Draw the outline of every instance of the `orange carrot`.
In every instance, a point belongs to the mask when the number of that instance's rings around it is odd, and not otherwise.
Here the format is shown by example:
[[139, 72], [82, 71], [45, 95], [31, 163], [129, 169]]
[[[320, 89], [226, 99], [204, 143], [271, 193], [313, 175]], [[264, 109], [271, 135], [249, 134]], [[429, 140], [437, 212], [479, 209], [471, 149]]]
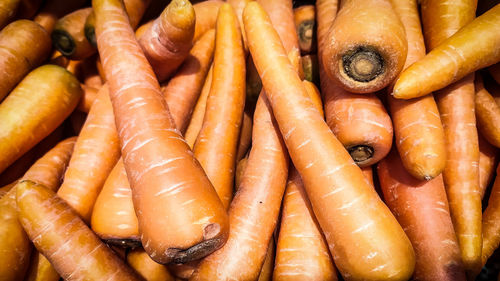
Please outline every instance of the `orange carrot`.
[[149, 62], [153, 68], [159, 81], [162, 82], [172, 74], [180, 65], [188, 55], [192, 46], [192, 42], [195, 26], [195, 11], [189, 1], [185, 0], [173, 0], [165, 9], [148, 30], [139, 38], [139, 42]]
[[[500, 52], [497, 47], [500, 43], [500, 36], [497, 31], [497, 27], [500, 22], [500, 4], [496, 6], [473, 21], [477, 1], [473, 0], [465, 1], [448, 2], [438, 1], [435, 5], [426, 4], [433, 1], [423, 1], [422, 10], [432, 11], [432, 14], [446, 15], [447, 20], [435, 18], [431, 21], [425, 18], [432, 18], [423, 14], [424, 34], [427, 41], [435, 41], [428, 44], [432, 50], [425, 57], [402, 72], [394, 87], [393, 95], [397, 98], [407, 99], [425, 95], [442, 88], [465, 77], [470, 73], [500, 61]], [[443, 28], [448, 21], [453, 28]], [[430, 37], [426, 33], [435, 33], [442, 34]], [[447, 8], [449, 4], [453, 4], [455, 10]], [[440, 29], [446, 29], [446, 32]]]
[[500, 127], [498, 127], [500, 120], [500, 105], [497, 104], [494, 98], [484, 87], [481, 77], [478, 75], [475, 82], [475, 112], [477, 120], [477, 125], [478, 129], [482, 134], [487, 141], [496, 147], [500, 147]]
[[485, 192], [487, 188], [494, 176], [494, 171], [498, 158], [498, 149], [487, 142], [481, 134], [478, 133], [480, 158], [479, 159], [479, 188], [481, 199], [483, 199]]
[[388, 85], [402, 69], [407, 55], [407, 44], [404, 27], [393, 9], [389, 0], [371, 0], [367, 1], [353, 0], [344, 0], [327, 36], [321, 44], [324, 49], [320, 58], [326, 73], [333, 81], [347, 91], [358, 93], [369, 93], [377, 91]]
[[91, 228], [98, 236], [109, 244], [119, 245], [123, 246], [134, 247], [140, 246], [140, 241], [137, 217], [134, 208], [132, 201], [132, 194], [123, 163], [121, 158], [116, 164], [108, 176], [100, 193], [96, 200], [93, 210], [91, 220]]
[[489, 72], [493, 78], [494, 78], [497, 83], [500, 83], [500, 63], [496, 63], [488, 68]]
[[139, 273], [145, 280], [150, 281], [175, 281], [174, 277], [170, 274], [166, 266], [157, 263], [153, 261], [143, 249], [135, 249], [127, 254], [127, 263]]
[[[134, 205], [137, 214], [142, 243], [149, 255], [156, 261], [162, 263], [183, 263], [204, 257], [222, 246], [227, 238], [229, 228], [227, 214], [207, 176], [184, 140], [176, 129], [160, 90], [158, 82], [140, 47], [128, 22], [127, 17], [119, 1], [113, 0], [93, 0], [93, 6], [96, 17], [96, 32], [99, 52], [107, 77], [124, 164], [132, 190]], [[180, 216], [168, 214], [184, 214]]]
[[95, 235], [69, 206], [52, 191], [44, 186], [28, 180], [23, 180], [16, 186], [17, 192], [16, 197], [19, 210], [19, 218], [30, 239], [41, 253], [46, 256], [59, 274], [65, 279], [69, 278], [94, 280], [141, 280], [134, 271], [125, 265], [123, 261]]
[[13, 182], [8, 184], [1, 187], [0, 188], [0, 198], [1, 198], [6, 194], [17, 184], [17, 180]]
[[51, 48], [49, 35], [44, 29], [34, 22], [27, 20], [19, 20], [10, 24], [1, 30], [0, 35], [0, 66], [4, 73], [0, 78], [0, 102], [28, 72], [42, 63], [48, 56]]
[[194, 5], [193, 6], [195, 12], [196, 18], [195, 33], [194, 31], [193, 41], [196, 41], [200, 37], [207, 31], [211, 29], [215, 28], [216, 21], [219, 8], [225, 2], [218, 0], [210, 0], [206, 1], [203, 1]]
[[19, 0], [7, 0], [0, 2], [0, 29], [1, 29], [6, 25], [13, 19], [16, 14], [16, 12], [21, 1]]
[[36, 69], [26, 76], [11, 93], [0, 105], [0, 126], [1, 135], [0, 140], [0, 173], [17, 159], [57, 128], [76, 106], [81, 95], [81, 88], [76, 78], [71, 74], [62, 68], [54, 65], [45, 65]]
[[[366, 182], [361, 171], [352, 160], [347, 152], [334, 136], [313, 105], [300, 79], [285, 55], [285, 51], [276, 32], [272, 27], [269, 19], [258, 3], [252, 2], [245, 8], [243, 16], [250, 52], [262, 80], [266, 95], [269, 99], [275, 117], [288, 149], [289, 154], [301, 176], [314, 211], [327, 240], [336, 265], [347, 279], [364, 279], [407, 280], [413, 271], [415, 261], [412, 247], [406, 235], [388, 209], [382, 202], [374, 190]], [[366, 260], [366, 253], [377, 253], [376, 257]], [[368, 208], [373, 212], [362, 212], [358, 211]], [[350, 247], [350, 251], [344, 251], [345, 247]]]
[[247, 105], [243, 113], [243, 118], [241, 122], [241, 129], [237, 148], [236, 157], [236, 161], [239, 161], [238, 162], [243, 158], [244, 158], [251, 144], [252, 132], [253, 123], [252, 118], [252, 114], [248, 108]]
[[[482, 231], [483, 237], [481, 266], [483, 266], [500, 244], [500, 223], [499, 225], [500, 217], [500, 177], [498, 176], [500, 173], [500, 165], [498, 165], [496, 171], [497, 175], [489, 198], [487, 207], [483, 214]], [[480, 270], [480, 267], [477, 268]]]
[[461, 259], [460, 251], [453, 227], [442, 177], [438, 176], [432, 180], [427, 181], [413, 178], [404, 168], [395, 149], [376, 167], [385, 201], [396, 217], [410, 239], [414, 247], [416, 255], [416, 263], [414, 275], [415, 280], [438, 280], [442, 281], [449, 280], [467, 280]]
[[299, 39], [299, 46], [302, 54], [316, 53], [316, 44], [315, 11], [315, 5], [305, 5], [294, 9], [294, 19], [298, 37]]
[[177, 128], [182, 134], [186, 131], [190, 118], [191, 114], [202, 89], [205, 78], [209, 70], [213, 58], [215, 43], [215, 30], [210, 30], [196, 41], [187, 58], [176, 73], [162, 90], [164, 96], [166, 101], [169, 106], [171, 114], [174, 119]]
[[62, 17], [71, 12], [76, 10], [84, 5], [86, 1], [84, 0], [75, 0], [71, 1], [63, 0], [49, 0], [38, 13], [33, 20], [44, 28], [50, 34], [53, 30], [55, 26], [58, 19]]
[[93, 206], [98, 195], [109, 173], [120, 157], [120, 153], [119, 142], [115, 124], [112, 106], [109, 97], [108, 88], [103, 86], [87, 117], [84, 125], [79, 135], [71, 161], [65, 174], [63, 183], [58, 192], [58, 196], [67, 202], [82, 218], [86, 223], [90, 222]]
[[95, 87], [90, 87], [84, 84], [81, 85], [83, 92], [83, 93], [82, 97], [77, 106], [77, 109], [82, 112], [89, 113], [93, 103], [97, 99], [98, 95], [100, 89], [94, 88]]
[[242, 13], [247, 3], [248, 3], [253, 0], [227, 0], [226, 2], [230, 4], [232, 7], [238, 19], [238, 24], [240, 28], [243, 41], [243, 45], [245, 50], [245, 54], [249, 53], [248, 52], [248, 46], [247, 46], [245, 33], [243, 29]]
[[92, 8], [82, 8], [66, 15], [57, 21], [51, 35], [52, 40], [54, 47], [67, 57], [73, 60], [81, 60], [91, 56], [96, 52], [96, 50], [85, 37], [84, 30], [84, 25], [88, 15], [92, 12]]
[[57, 281], [61, 278], [50, 262], [40, 253], [36, 250], [34, 250], [31, 255], [30, 266], [28, 270], [27, 274], [24, 280], [27, 281]]
[[275, 243], [273, 238], [271, 238], [269, 242], [269, 243], [266, 256], [260, 272], [257, 281], [271, 281], [273, 276], [273, 272], [275, 256], [276, 248]]

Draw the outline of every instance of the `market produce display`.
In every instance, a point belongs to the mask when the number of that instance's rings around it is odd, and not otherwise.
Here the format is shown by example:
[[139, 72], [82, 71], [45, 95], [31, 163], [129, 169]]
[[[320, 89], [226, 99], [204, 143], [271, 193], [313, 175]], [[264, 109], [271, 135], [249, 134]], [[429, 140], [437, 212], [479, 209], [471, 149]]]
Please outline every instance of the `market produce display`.
[[0, 5], [0, 247], [0, 281], [116, 280], [181, 281], [239, 280], [244, 281], [347, 280], [414, 280], [443, 281], [500, 280], [500, 2], [489, 0], [117, 0], [1, 0]]

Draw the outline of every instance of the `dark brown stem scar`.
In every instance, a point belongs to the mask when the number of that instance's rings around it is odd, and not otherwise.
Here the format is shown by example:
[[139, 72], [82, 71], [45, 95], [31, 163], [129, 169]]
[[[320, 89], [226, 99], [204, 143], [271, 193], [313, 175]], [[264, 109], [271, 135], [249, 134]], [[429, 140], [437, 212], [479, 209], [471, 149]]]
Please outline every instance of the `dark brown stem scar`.
[[366, 47], [358, 47], [348, 52], [342, 56], [343, 70], [348, 76], [356, 81], [361, 82], [368, 82], [374, 79], [384, 72], [384, 61], [382, 57], [376, 49], [372, 47]]
[[312, 41], [313, 36], [314, 24], [314, 20], [306, 20], [302, 22], [301, 22], [299, 26], [298, 27], [298, 35], [301, 41], [309, 43]]
[[374, 153], [374, 149], [372, 147], [364, 145], [358, 145], [347, 148], [347, 149], [353, 160], [358, 164], [366, 161], [372, 158]]
[[221, 244], [220, 238], [215, 238], [217, 239], [212, 239], [206, 240], [200, 243], [189, 248], [184, 250], [172, 248], [168, 250], [169, 254], [167, 255], [172, 255], [172, 263], [181, 264], [196, 260], [203, 258], [208, 255], [215, 251]]
[[76, 50], [76, 45], [70, 34], [69, 35], [66, 31], [60, 30], [54, 30], [51, 35], [53, 43], [55, 46], [63, 55], [68, 56], [72, 55]]

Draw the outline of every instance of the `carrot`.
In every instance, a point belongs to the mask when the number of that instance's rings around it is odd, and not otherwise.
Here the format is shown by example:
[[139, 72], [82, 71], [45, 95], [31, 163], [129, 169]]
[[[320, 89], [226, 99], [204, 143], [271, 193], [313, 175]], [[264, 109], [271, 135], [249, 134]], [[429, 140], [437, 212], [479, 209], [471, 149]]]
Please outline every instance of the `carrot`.
[[138, 39], [151, 27], [154, 22], [154, 20], [151, 20], [141, 25], [136, 29], [135, 34], [136, 38]]
[[299, 46], [302, 54], [308, 54], [316, 52], [316, 44], [315, 12], [315, 5], [305, 5], [294, 9], [294, 19], [298, 37], [299, 39]]
[[36, 69], [26, 76], [4, 101], [0, 105], [0, 120], [5, 120], [0, 123], [0, 130], [2, 133], [0, 136], [0, 172], [1, 172], [41, 140], [57, 128], [76, 106], [81, 95], [81, 89], [78, 82], [74, 76], [60, 67], [52, 65], [45, 65]]
[[57, 281], [61, 278], [50, 262], [42, 254], [35, 250], [31, 254], [30, 266], [28, 270], [27, 274], [24, 280], [27, 281]]
[[0, 34], [0, 66], [4, 73], [0, 78], [0, 101], [17, 85], [30, 70], [38, 66], [48, 57], [51, 47], [50, 42], [50, 38], [47, 32], [37, 24], [28, 20], [18, 20], [3, 28]]
[[171, 264], [167, 266], [168, 269], [170, 273], [176, 277], [176, 281], [185, 280], [189, 279], [193, 274], [197, 267], [198, 267], [200, 260], [196, 260], [196, 261], [189, 262], [184, 264]]
[[86, 223], [90, 222], [93, 206], [98, 195], [102, 188], [107, 177], [120, 156], [120, 152], [118, 136], [115, 125], [112, 106], [109, 97], [108, 88], [103, 86], [87, 117], [84, 125], [79, 134], [74, 153], [64, 177], [63, 183], [58, 192], [58, 196], [67, 202], [82, 218]]
[[8, 184], [1, 187], [0, 188], [0, 199], [6, 194], [17, 184], [17, 180], [13, 182]]
[[[470, 73], [500, 61], [500, 51], [496, 48], [500, 43], [500, 37], [497, 33], [496, 27], [500, 21], [500, 4], [496, 6], [474, 20], [476, 0], [454, 2], [452, 3], [465, 3], [461, 6], [455, 4], [454, 16], [449, 19], [451, 25], [455, 25], [448, 32], [440, 31], [435, 23], [438, 19], [432, 21], [426, 20], [426, 16], [423, 16], [424, 29], [424, 36], [429, 37], [425, 33], [435, 32], [444, 34], [431, 37], [436, 41], [430, 45], [432, 50], [422, 59], [403, 71], [395, 85], [393, 95], [397, 98], [407, 99], [425, 95], [429, 93], [443, 88], [463, 78]], [[453, 10], [446, 10], [446, 5], [442, 8], [433, 8], [424, 1], [422, 6], [422, 10], [426, 9], [439, 14], [449, 13]], [[449, 3], [447, 2], [440, 2], [435, 6]]]
[[365, 179], [368, 183], [370, 186], [374, 187], [373, 175], [373, 171], [371, 166], [366, 167], [360, 169], [362, 170]]
[[177, 129], [182, 133], [186, 131], [191, 114], [202, 89], [205, 78], [209, 70], [213, 58], [215, 43], [215, 30], [209, 30], [195, 43], [188, 56], [175, 75], [171, 78], [166, 86], [161, 90], [169, 107], [172, 116], [176, 124]]
[[275, 255], [276, 249], [274, 239], [270, 239], [268, 247], [266, 256], [260, 272], [257, 281], [271, 281], [273, 276], [273, 272]]
[[[500, 244], [500, 224], [498, 223], [500, 220], [500, 177], [498, 176], [500, 173], [500, 165], [498, 165], [496, 171], [497, 175], [489, 198], [487, 207], [483, 214], [482, 231], [483, 236], [482, 253], [481, 266], [485, 265], [487, 261]], [[479, 271], [481, 267], [478, 267], [478, 271]]]
[[301, 62], [304, 74], [304, 78], [307, 80], [312, 82], [319, 87], [320, 85], [319, 72], [319, 68], [317, 55], [313, 54], [311, 55], [306, 55], [301, 57]]
[[498, 159], [498, 149], [487, 142], [481, 134], [478, 134], [478, 140], [480, 156], [479, 159], [479, 189], [482, 200], [486, 190], [488, 186], [492, 180], [494, 176], [494, 169]]
[[127, 254], [127, 263], [139, 273], [145, 280], [150, 281], [173, 281], [175, 280], [168, 270], [166, 266], [157, 263], [153, 261], [143, 249], [135, 249]]
[[407, 55], [407, 43], [404, 28], [388, 0], [373, 0], [367, 1], [353, 0], [343, 1], [338, 14], [332, 24], [330, 31], [322, 44], [324, 49], [320, 58], [323, 64], [326, 73], [333, 81], [344, 89], [356, 93], [369, 93], [377, 91], [388, 85], [402, 69]]
[[488, 70], [491, 75], [495, 80], [498, 83], [500, 83], [500, 63], [496, 63], [488, 68]]
[[[403, 100], [397, 99], [388, 94], [387, 97], [394, 127], [395, 137], [395, 143], [404, 166], [411, 175], [416, 178], [429, 180], [439, 175], [444, 170], [446, 162], [446, 153], [444, 132], [437, 105], [432, 95], [429, 95], [409, 100]], [[425, 48], [417, 4], [417, 0], [409, 1], [399, 1], [393, 0], [392, 3], [395, 10], [402, 22], [406, 32], [408, 44], [408, 51], [405, 64], [405, 68], [417, 61], [421, 58], [425, 56]]]
[[[2, 226], [0, 229], [0, 259], [0, 275], [3, 280], [22, 280], [28, 266], [30, 254], [32, 248], [27, 236], [18, 219], [16, 200], [16, 187], [13, 187], [7, 194], [0, 199], [0, 222]], [[32, 180], [46, 184], [50, 189], [56, 189], [59, 185], [65, 168], [71, 155], [76, 138], [71, 138], [61, 142], [36, 162], [26, 173], [23, 178]]]
[[91, 228], [100, 238], [110, 244], [121, 246], [134, 247], [140, 246], [140, 239], [137, 218], [132, 201], [132, 194], [123, 163], [122, 158], [116, 164], [108, 176], [100, 193], [96, 200], [93, 210], [91, 220]]
[[222, 248], [203, 260], [190, 280], [206, 280], [221, 279], [254, 280], [258, 277], [267, 252], [269, 241], [275, 228], [285, 187], [288, 170], [288, 159], [287, 154], [269, 105], [265, 95], [261, 94], [254, 115], [254, 124], [252, 134], [252, 148], [249, 155], [241, 183], [229, 209], [230, 224], [231, 228], [228, 240]]
[[215, 28], [216, 21], [219, 8], [225, 2], [218, 0], [209, 0], [207, 1], [203, 1], [194, 5], [193, 6], [195, 12], [196, 18], [195, 22], [196, 22], [194, 34], [193, 41], [195, 41], [209, 30]]
[[16, 14], [16, 11], [21, 1], [19, 0], [5, 0], [0, 3], [0, 29], [1, 29], [6, 25], [13, 19]]
[[19, 210], [19, 218], [30, 239], [42, 254], [47, 257], [56, 270], [64, 279], [127, 280], [141, 280], [133, 270], [126, 266], [122, 260], [114, 254], [112, 250], [99, 240], [71, 208], [52, 191], [44, 186], [28, 180], [23, 180], [16, 186], [17, 192], [16, 197]]
[[83, 92], [83, 94], [77, 106], [77, 109], [82, 112], [89, 113], [90, 109], [91, 109], [92, 105], [97, 98], [100, 89], [94, 88], [95, 87], [90, 87], [84, 84], [81, 85]]
[[[365, 279], [406, 280], [413, 273], [414, 263], [414, 255], [412, 247], [406, 235], [388, 209], [381, 201], [376, 193], [366, 182], [361, 171], [351, 159], [347, 152], [337, 140], [310, 101], [300, 79], [286, 58], [285, 51], [264, 10], [256, 3], [249, 3], [244, 11], [244, 21], [250, 52], [262, 80], [265, 92], [268, 97], [291, 158], [300, 174], [313, 209], [327, 241], [336, 264], [343, 275], [351, 279]], [[377, 253], [373, 259], [366, 259], [366, 253]], [[374, 212], [359, 212], [367, 207]], [[345, 251], [345, 247], [349, 247], [349, 251]]]
[[239, 162], [246, 155], [248, 150], [249, 150], [251, 144], [252, 132], [253, 123], [252, 118], [252, 111], [251, 113], [247, 106], [246, 107], [243, 113], [243, 117], [241, 123], [241, 129], [238, 142], [236, 156], [236, 161]]
[[213, 63], [207, 75], [203, 85], [202, 89], [192, 113], [191, 119], [184, 135], [187, 143], [193, 149], [194, 145], [202, 126], [206, 108], [207, 101], [211, 86], [213, 73]]
[[243, 27], [242, 14], [245, 7], [247, 3], [248, 3], [253, 0], [227, 0], [227, 4], [228, 2], [232, 7], [238, 19], [238, 24], [241, 31], [241, 32], [245, 54], [249, 53], [248, 52], [248, 47], [246, 41], [245, 33]]
[[46, 4], [43, 7], [38, 13], [33, 20], [44, 28], [50, 34], [53, 30], [55, 26], [58, 19], [73, 11], [77, 10], [85, 4], [86, 0], [76, 0], [72, 1], [60, 0], [48, 0]]
[[[121, 4], [115, 0], [93, 0], [93, 6], [96, 17], [96, 32], [99, 52], [107, 77], [124, 164], [132, 190], [134, 205], [138, 218], [141, 240], [146, 251], [157, 263], [183, 263], [204, 257], [222, 246], [227, 238], [229, 228], [227, 214], [207, 176], [184, 140], [176, 129], [153, 72], [136, 40]], [[168, 214], [184, 214], [180, 216]]]
[[42, 5], [44, 1], [42, 0], [21, 0], [17, 10], [16, 17], [18, 19], [32, 19], [36, 14]]
[[245, 102], [245, 56], [243, 48], [237, 18], [230, 4], [224, 4], [220, 7], [216, 27], [216, 36], [213, 72], [213, 80], [207, 102], [203, 124], [194, 146], [194, 154], [207, 174], [224, 206], [228, 208], [232, 198], [235, 166], [238, 141]]
[[442, 177], [440, 175], [430, 181], [416, 179], [404, 169], [402, 162], [395, 149], [388, 156], [378, 164], [377, 170], [385, 201], [398, 220], [413, 244], [416, 255], [416, 265], [413, 277], [417, 280], [467, 280], [461, 259], [460, 251], [453, 227]]
[[96, 50], [85, 37], [84, 32], [84, 25], [88, 15], [92, 12], [92, 8], [83, 8], [66, 15], [57, 21], [51, 35], [52, 40], [54, 47], [67, 57], [73, 60], [82, 60], [94, 54]]
[[477, 127], [478, 129], [487, 141], [496, 147], [500, 147], [500, 129], [498, 125], [500, 121], [500, 105], [497, 104], [494, 98], [484, 87], [481, 77], [478, 75], [475, 81], [475, 113], [477, 121]]
[[159, 81], [162, 82], [171, 75], [180, 65], [188, 55], [192, 46], [192, 42], [195, 26], [195, 12], [189, 1], [185, 0], [173, 0], [165, 9], [152, 25], [139, 39], [140, 44]]
[[328, 246], [323, 236], [306, 195], [301, 178], [295, 168], [290, 169], [289, 177], [283, 201], [283, 205], [275, 265], [273, 276], [273, 280], [337, 280], [337, 274], [332, 259], [328, 250]]
[[241, 184], [243, 177], [248, 161], [248, 154], [240, 160], [238, 162], [236, 167], [235, 178], [235, 190], [236, 192]]
[[319, 112], [322, 117], [324, 116], [323, 106], [321, 98], [321, 95], [317, 87], [311, 82], [307, 80], [303, 80], [303, 84], [309, 97], [316, 108]]

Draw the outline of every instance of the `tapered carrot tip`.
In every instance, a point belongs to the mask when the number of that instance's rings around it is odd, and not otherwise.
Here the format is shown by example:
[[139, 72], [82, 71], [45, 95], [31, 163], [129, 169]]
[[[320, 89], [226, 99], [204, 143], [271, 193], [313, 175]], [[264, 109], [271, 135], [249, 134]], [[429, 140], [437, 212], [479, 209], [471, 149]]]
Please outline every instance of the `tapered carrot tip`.
[[372, 147], [364, 145], [356, 145], [358, 146], [354, 146], [347, 148], [347, 149], [353, 160], [359, 165], [361, 165], [368, 161], [372, 158], [374, 153], [374, 149]]
[[85, 36], [92, 46], [97, 47], [97, 43], [96, 39], [94, 25], [95, 27], [95, 13], [92, 11], [89, 16], [88, 16], [84, 26], [84, 32]]
[[373, 48], [364, 47], [360, 47], [356, 49], [343, 55], [342, 60], [342, 66], [345, 72], [348, 76], [356, 81], [361, 82], [368, 82], [374, 79], [384, 72], [384, 61], [381, 55]]
[[162, 16], [168, 17], [171, 24], [178, 28], [183, 29], [190, 29], [194, 27], [195, 18], [195, 13], [194, 9], [189, 1], [185, 0], [174, 0], [167, 6], [167, 12], [162, 14]]

